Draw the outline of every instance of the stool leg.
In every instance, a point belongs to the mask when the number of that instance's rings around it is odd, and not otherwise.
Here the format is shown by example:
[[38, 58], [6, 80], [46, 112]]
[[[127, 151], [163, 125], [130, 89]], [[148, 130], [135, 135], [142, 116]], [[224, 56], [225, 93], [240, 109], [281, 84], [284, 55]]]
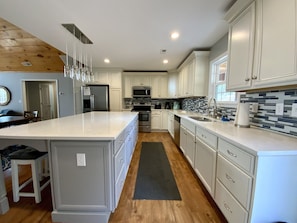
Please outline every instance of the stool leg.
[[14, 160], [11, 160], [11, 166], [12, 182], [13, 197], [13, 201], [16, 202], [18, 202], [20, 198], [19, 197], [19, 183], [18, 170], [18, 166]]
[[39, 161], [37, 160], [38, 161], [33, 161], [31, 165], [32, 170], [33, 186], [34, 190], [35, 200], [36, 203], [40, 203], [41, 201], [40, 183], [39, 180]]
[[45, 175], [45, 176], [49, 176], [49, 165], [48, 161], [49, 163], [48, 156], [45, 156], [47, 157], [43, 160], [45, 161], [44, 164], [44, 169], [45, 173], [44, 171]]

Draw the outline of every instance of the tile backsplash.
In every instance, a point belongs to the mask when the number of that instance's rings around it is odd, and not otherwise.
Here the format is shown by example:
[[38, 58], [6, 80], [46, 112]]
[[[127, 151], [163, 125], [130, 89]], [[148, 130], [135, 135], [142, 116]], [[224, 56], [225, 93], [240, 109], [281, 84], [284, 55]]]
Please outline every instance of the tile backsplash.
[[[258, 112], [255, 114], [250, 114], [250, 123], [255, 126], [262, 128], [269, 129], [273, 131], [279, 132], [295, 136], [297, 136], [297, 117], [291, 117], [292, 108], [292, 104], [297, 102], [297, 89], [293, 89], [291, 90], [275, 91], [255, 93], [246, 94], [241, 96], [240, 101], [243, 102], [259, 103]], [[284, 111], [283, 115], [275, 115], [275, 108], [277, 103], [284, 103]]]
[[[257, 127], [267, 129], [278, 132], [294, 136], [297, 136], [297, 117], [291, 117], [292, 108], [292, 104], [297, 102], [297, 89], [290, 90], [272, 91], [254, 93], [250, 93], [244, 94], [240, 96], [240, 102], [258, 103], [258, 113], [250, 113], [250, 124]], [[208, 100], [207, 97], [200, 97], [198, 98], [187, 98], [182, 101], [182, 109], [184, 110], [197, 112], [205, 114], [207, 111], [207, 104]], [[221, 113], [227, 115], [231, 120], [235, 119], [236, 112], [236, 108], [220, 107]], [[284, 111], [283, 115], [275, 115], [275, 108], [277, 103], [284, 103]]]

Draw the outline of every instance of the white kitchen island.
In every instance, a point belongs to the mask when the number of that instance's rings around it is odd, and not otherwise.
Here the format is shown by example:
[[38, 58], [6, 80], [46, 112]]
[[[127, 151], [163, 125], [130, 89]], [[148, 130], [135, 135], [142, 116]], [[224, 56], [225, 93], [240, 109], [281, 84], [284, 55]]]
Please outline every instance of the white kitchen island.
[[[138, 112], [92, 112], [72, 116], [39, 122], [8, 128], [0, 129], [0, 150], [9, 145], [20, 144], [28, 145], [40, 150], [47, 150], [49, 153], [52, 196], [53, 207], [52, 218], [53, 222], [89, 223], [108, 222], [109, 216], [116, 208], [124, 183], [128, 169], [137, 139], [138, 129]], [[0, 174], [0, 205], [0, 211], [5, 212], [7, 201], [5, 188], [1, 189], [1, 185], [4, 181], [3, 174]]]

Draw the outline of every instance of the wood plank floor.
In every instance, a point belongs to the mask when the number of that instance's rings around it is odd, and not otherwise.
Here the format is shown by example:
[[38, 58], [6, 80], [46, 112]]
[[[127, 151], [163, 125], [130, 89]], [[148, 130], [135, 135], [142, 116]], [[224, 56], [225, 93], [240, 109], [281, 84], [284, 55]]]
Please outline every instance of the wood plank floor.
[[[201, 184], [187, 162], [183, 157], [180, 151], [175, 145], [170, 137], [169, 133], [139, 133], [138, 140], [121, 197], [117, 208], [110, 218], [109, 223], [157, 223], [161, 222], [168, 223], [223, 223], [227, 222], [215, 205], [211, 199], [206, 196]], [[155, 201], [149, 200], [133, 200], [134, 189], [136, 180], [139, 159], [140, 155], [141, 143], [145, 141], [149, 142], [153, 141], [157, 142], [162, 141], [166, 152], [182, 198], [182, 201], [169, 201], [159, 200]], [[8, 193], [8, 197], [11, 208], [9, 212], [4, 215], [0, 215], [0, 222], [7, 223], [52, 223], [51, 218], [51, 212], [52, 210], [50, 186], [42, 192], [42, 202], [36, 205], [33, 198], [22, 198], [16, 203], [12, 202], [11, 181], [10, 171], [5, 171], [6, 185]], [[22, 172], [22, 178], [26, 178], [30, 170], [24, 169]]]
[[[133, 223], [155, 223], [159, 222], [170, 223], [214, 223], [227, 222], [222, 215], [207, 198], [203, 190], [194, 173], [191, 169], [187, 162], [183, 157], [180, 151], [175, 145], [169, 134], [170, 133], [161, 133], [139, 133], [138, 140], [131, 164], [119, 204], [115, 212], [111, 215], [109, 223], [122, 223], [126, 222]], [[134, 192], [141, 147], [141, 141], [157, 142], [162, 141], [166, 152], [180, 193], [183, 201], [161, 200], [156, 201], [152, 200], [132, 200]]]

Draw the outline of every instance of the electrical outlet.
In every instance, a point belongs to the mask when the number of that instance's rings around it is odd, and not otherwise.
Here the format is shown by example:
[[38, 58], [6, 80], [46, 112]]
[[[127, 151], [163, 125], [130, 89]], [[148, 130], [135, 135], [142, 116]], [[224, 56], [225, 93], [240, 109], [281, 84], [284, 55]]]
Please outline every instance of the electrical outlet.
[[297, 103], [293, 103], [292, 106], [292, 111], [291, 116], [293, 117], [297, 117]]
[[78, 153], [76, 154], [77, 162], [77, 166], [86, 166], [86, 158], [84, 153]]
[[282, 103], [278, 103], [276, 104], [275, 113], [277, 115], [283, 115], [284, 109], [284, 104]]

